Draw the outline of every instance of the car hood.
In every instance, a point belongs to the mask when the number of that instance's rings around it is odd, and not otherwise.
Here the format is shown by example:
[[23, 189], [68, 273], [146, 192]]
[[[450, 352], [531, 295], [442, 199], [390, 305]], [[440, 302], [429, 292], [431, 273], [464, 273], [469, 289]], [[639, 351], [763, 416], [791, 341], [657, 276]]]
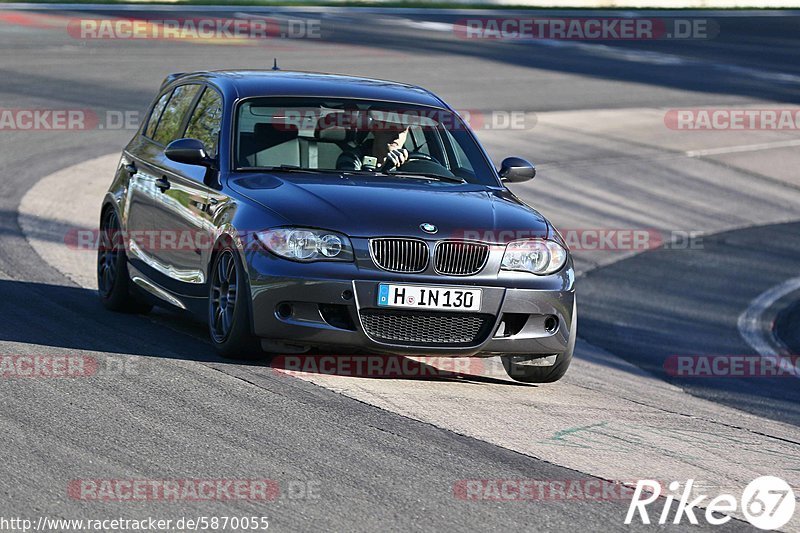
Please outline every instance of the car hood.
[[507, 190], [472, 184], [458, 184], [433, 180], [377, 176], [361, 176], [333, 174], [302, 174], [280, 175], [259, 173], [242, 175], [228, 182], [234, 190], [269, 209], [286, 220], [286, 224], [339, 231], [353, 237], [397, 236], [422, 237], [430, 236], [419, 227], [426, 223], [437, 227], [435, 239], [453, 238], [494, 242], [505, 242], [519, 238], [548, 236], [548, 224], [542, 215], [519, 200]]

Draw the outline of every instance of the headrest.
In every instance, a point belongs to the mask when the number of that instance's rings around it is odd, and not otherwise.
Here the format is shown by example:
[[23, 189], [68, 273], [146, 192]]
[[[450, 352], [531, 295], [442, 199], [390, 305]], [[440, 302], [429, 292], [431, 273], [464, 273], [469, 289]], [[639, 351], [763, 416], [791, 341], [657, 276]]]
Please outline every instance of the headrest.
[[329, 124], [325, 119], [325, 117], [320, 117], [317, 122], [314, 133], [315, 140], [316, 139], [323, 142], [333, 142], [338, 143], [351, 141], [355, 137], [349, 128], [342, 126]]
[[344, 110], [328, 113], [321, 116], [316, 123], [314, 135], [317, 140], [324, 142], [347, 143], [354, 142], [358, 143], [363, 142], [369, 132], [367, 125], [368, 118], [365, 113], [357, 110]]
[[418, 120], [416, 116], [406, 113], [378, 110], [371, 110], [367, 117], [367, 127], [370, 131], [379, 132], [398, 133], [407, 129], [413, 123]]
[[397, 113], [353, 110], [343, 110], [325, 114], [317, 120], [314, 135], [317, 140], [327, 142], [361, 144], [371, 132], [377, 134], [383, 132], [398, 133], [408, 128], [410, 123], [403, 122], [403, 116]]
[[286, 123], [256, 123], [254, 129], [254, 133], [257, 138], [264, 138], [268, 137], [281, 138], [281, 142], [297, 137], [299, 133], [299, 129], [296, 124]]

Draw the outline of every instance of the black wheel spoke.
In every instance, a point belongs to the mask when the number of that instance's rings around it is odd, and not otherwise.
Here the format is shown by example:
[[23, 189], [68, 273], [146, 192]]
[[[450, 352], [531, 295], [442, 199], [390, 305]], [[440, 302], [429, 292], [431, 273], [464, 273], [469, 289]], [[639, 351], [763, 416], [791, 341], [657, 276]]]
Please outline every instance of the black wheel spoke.
[[121, 234], [119, 230], [119, 222], [114, 211], [110, 210], [106, 214], [101, 224], [100, 231], [100, 240], [97, 253], [97, 262], [98, 284], [100, 290], [103, 295], [107, 295], [113, 290], [116, 279], [118, 257], [121, 250], [120, 239], [121, 241]]
[[230, 250], [225, 250], [219, 255], [211, 278], [210, 297], [211, 328], [212, 336], [216, 342], [224, 342], [230, 334], [235, 320], [236, 302], [238, 287], [238, 268], [235, 258]]
[[111, 289], [112, 281], [112, 277], [110, 271], [110, 269], [106, 268], [105, 268], [103, 272], [103, 281], [104, 287], [107, 291]]
[[214, 324], [215, 328], [219, 330], [222, 326], [222, 320], [223, 312], [221, 308], [217, 307], [215, 310]]
[[226, 260], [227, 254], [223, 254], [220, 259], [219, 264], [217, 270], [217, 276], [219, 284], [224, 284], [226, 280], [225, 273], [226, 275]]
[[229, 329], [230, 323], [230, 319], [229, 315], [226, 311], [222, 310], [221, 312], [222, 322], [222, 327], [223, 331], [227, 334]]
[[228, 262], [225, 279], [230, 283], [235, 283], [236, 274], [235, 269], [235, 263], [231, 257]]

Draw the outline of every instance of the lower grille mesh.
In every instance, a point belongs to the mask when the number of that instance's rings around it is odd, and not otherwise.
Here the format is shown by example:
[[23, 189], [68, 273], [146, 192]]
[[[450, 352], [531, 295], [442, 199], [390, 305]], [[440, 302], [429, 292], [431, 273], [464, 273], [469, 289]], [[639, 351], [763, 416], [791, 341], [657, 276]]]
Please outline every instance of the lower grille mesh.
[[409, 311], [363, 310], [360, 314], [366, 333], [375, 340], [412, 345], [443, 346], [474, 346], [485, 339], [492, 324], [492, 315], [468, 313], [448, 313]]

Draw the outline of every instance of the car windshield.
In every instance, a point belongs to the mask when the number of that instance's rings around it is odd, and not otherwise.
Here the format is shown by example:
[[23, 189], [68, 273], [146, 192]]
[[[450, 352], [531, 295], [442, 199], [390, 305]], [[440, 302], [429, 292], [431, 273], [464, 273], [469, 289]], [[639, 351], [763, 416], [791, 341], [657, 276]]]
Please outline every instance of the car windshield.
[[[288, 172], [331, 171], [353, 173], [387, 174], [402, 179], [425, 179], [493, 185], [497, 184], [495, 173], [463, 121], [457, 114], [440, 108], [350, 99], [312, 98], [265, 98], [248, 99], [237, 106], [236, 135], [236, 170], [265, 169]], [[404, 150], [405, 162], [394, 167], [386, 154], [393, 149]]]

